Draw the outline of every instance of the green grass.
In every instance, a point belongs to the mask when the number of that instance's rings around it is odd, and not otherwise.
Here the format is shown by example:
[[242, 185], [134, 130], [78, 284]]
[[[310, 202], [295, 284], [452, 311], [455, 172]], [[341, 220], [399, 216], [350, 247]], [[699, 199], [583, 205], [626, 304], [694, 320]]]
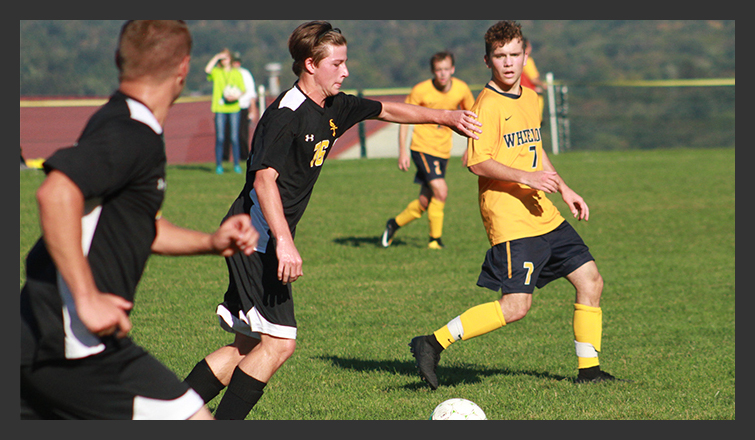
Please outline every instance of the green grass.
[[[420, 381], [406, 343], [415, 335], [430, 333], [470, 307], [498, 296], [474, 285], [488, 244], [478, 213], [475, 178], [455, 158], [450, 162], [443, 251], [426, 250], [427, 226], [425, 218], [400, 230], [392, 247], [383, 250], [377, 243], [386, 219], [398, 213], [417, 193], [410, 174], [397, 171], [394, 159], [328, 161], [297, 233], [297, 244], [305, 263], [304, 276], [294, 284], [300, 335], [295, 354], [272, 379], [250, 419], [301, 420], [380, 420], [425, 419], [440, 401], [459, 396], [475, 401], [494, 420], [723, 420], [735, 418], [735, 149], [731, 149], [606, 152], [576, 152], [550, 157], [568, 183], [585, 198], [591, 209], [590, 223], [572, 222], [594, 254], [606, 283], [603, 296], [604, 330], [601, 364], [608, 372], [635, 382], [578, 386], [572, 383], [576, 370], [571, 323], [574, 294], [571, 284], [561, 279], [534, 293], [533, 307], [526, 318], [487, 335], [453, 345], [443, 356], [438, 371], [442, 386], [433, 392]], [[232, 339], [218, 327], [214, 309], [225, 289], [227, 278], [224, 260], [216, 257], [169, 258], [156, 256], [150, 260], [137, 294], [132, 337], [183, 378], [203, 356]], [[164, 215], [178, 225], [213, 231], [242, 186], [241, 177], [231, 174], [216, 176], [208, 166], [170, 166]], [[21, 172], [20, 231], [21, 284], [23, 280], [23, 258], [39, 232], [33, 192], [42, 180], [41, 172]], [[568, 213], [559, 197], [552, 197], [564, 214]]]

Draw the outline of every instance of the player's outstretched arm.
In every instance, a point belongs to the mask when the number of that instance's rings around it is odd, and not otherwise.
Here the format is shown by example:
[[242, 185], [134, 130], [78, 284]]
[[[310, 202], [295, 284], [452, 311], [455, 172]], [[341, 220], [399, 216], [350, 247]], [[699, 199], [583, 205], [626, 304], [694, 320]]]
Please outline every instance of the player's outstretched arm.
[[477, 115], [469, 110], [444, 110], [432, 109], [420, 106], [397, 102], [382, 102], [383, 108], [377, 119], [385, 121], [404, 124], [435, 124], [447, 126], [459, 134], [468, 137], [479, 139], [476, 133], [482, 133], [481, 124], [477, 119]]
[[258, 238], [258, 233], [251, 225], [251, 220], [248, 214], [240, 214], [226, 219], [214, 233], [210, 234], [176, 226], [164, 218], [156, 220], [157, 234], [152, 246], [153, 253], [172, 256], [179, 256], [209, 254], [218, 254], [226, 257], [242, 251], [248, 255], [254, 251]]

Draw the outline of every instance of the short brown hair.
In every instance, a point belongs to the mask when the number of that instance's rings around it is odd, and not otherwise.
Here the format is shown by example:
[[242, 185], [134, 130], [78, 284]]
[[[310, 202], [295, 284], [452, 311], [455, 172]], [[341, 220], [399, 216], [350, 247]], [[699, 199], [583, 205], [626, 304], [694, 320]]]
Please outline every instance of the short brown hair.
[[430, 59], [430, 67], [433, 72], [435, 68], [435, 63], [442, 61], [449, 58], [453, 67], [455, 63], [454, 55], [449, 51], [442, 51], [434, 54]]
[[294, 30], [289, 38], [289, 51], [294, 61], [292, 67], [294, 74], [298, 77], [304, 69], [304, 63], [306, 59], [311, 57], [316, 65], [327, 56], [327, 45], [340, 46], [344, 46], [348, 43], [341, 33], [340, 29], [332, 27], [330, 23], [326, 21], [311, 21], [300, 25]]
[[192, 37], [184, 20], [130, 20], [125, 23], [121, 30], [116, 56], [116, 62], [119, 72], [119, 80], [125, 80], [146, 77], [161, 79], [165, 78], [190, 54], [192, 45]]
[[523, 35], [521, 29], [521, 25], [513, 21], [500, 21], [492, 26], [485, 32], [485, 54], [488, 55], [499, 46], [503, 46], [512, 41], [518, 39], [523, 40]]

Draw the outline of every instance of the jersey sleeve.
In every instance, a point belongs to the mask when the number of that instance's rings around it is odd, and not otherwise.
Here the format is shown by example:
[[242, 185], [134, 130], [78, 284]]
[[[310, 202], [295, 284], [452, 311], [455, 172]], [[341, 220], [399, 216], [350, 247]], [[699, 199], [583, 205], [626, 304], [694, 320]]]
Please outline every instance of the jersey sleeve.
[[341, 120], [343, 121], [339, 128], [338, 137], [344, 132], [358, 123], [367, 119], [377, 118], [382, 111], [382, 103], [377, 101], [341, 93], [339, 105], [339, 112], [342, 116]]

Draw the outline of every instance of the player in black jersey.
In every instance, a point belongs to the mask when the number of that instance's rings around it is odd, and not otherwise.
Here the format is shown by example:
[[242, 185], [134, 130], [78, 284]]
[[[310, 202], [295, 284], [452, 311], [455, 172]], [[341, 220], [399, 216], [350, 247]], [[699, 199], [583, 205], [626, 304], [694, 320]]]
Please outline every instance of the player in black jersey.
[[118, 91], [90, 119], [75, 146], [59, 150], [43, 163], [47, 175], [37, 192], [42, 236], [29, 253], [26, 262], [26, 282], [21, 292], [20, 418], [25, 419], [212, 419], [201, 398], [178, 377], [126, 336], [132, 326], [129, 317], [137, 284], [150, 254], [181, 255], [212, 253], [228, 256], [237, 251], [252, 253], [258, 237], [246, 213], [227, 219], [213, 235], [176, 227], [159, 215], [164, 196], [166, 155], [162, 127], [170, 107], [182, 91], [189, 68], [192, 39], [185, 22], [175, 20], [128, 21], [121, 30], [116, 59], [120, 74]]
[[228, 257], [229, 285], [222, 304], [217, 309], [221, 326], [235, 336], [234, 341], [210, 354], [195, 366], [186, 381], [208, 402], [228, 386], [215, 413], [216, 419], [244, 419], [263, 393], [263, 389], [272, 376], [294, 352], [297, 333], [291, 284], [303, 275], [301, 257], [294, 243], [296, 227], [305, 210], [322, 165], [338, 138], [347, 130], [362, 120], [374, 118], [395, 123], [430, 123], [448, 126], [463, 135], [476, 137], [481, 130], [473, 112], [436, 110], [400, 103], [383, 103], [344, 94], [339, 90], [348, 74], [346, 40], [338, 29], [323, 21], [303, 23], [289, 37], [289, 51], [293, 59], [293, 70], [299, 79], [294, 86], [280, 95], [265, 111], [255, 130], [244, 188], [229, 210], [229, 215], [249, 212], [260, 237], [256, 252], [250, 256]]

